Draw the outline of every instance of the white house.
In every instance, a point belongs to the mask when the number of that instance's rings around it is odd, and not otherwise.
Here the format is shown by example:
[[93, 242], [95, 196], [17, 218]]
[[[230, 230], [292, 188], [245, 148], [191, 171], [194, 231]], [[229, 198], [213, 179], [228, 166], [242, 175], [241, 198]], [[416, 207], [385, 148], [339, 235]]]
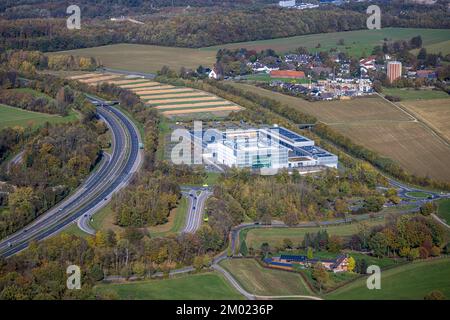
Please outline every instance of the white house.
[[218, 72], [214, 69], [212, 69], [209, 74], [209, 76], [208, 74], [209, 79], [217, 79], [215, 80], [219, 79], [219, 76]]

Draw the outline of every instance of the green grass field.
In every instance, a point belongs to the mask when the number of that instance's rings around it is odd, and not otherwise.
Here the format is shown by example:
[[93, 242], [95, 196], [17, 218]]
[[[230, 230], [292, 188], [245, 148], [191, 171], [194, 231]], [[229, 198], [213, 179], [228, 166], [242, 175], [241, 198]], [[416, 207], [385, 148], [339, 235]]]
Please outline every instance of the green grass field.
[[[302, 242], [306, 233], [315, 233], [320, 230], [326, 230], [331, 235], [346, 236], [350, 236], [358, 231], [358, 223], [353, 223], [349, 224], [340, 225], [325, 227], [291, 228], [253, 228], [245, 232], [241, 235], [244, 237], [246, 232], [246, 243], [248, 248], [252, 247], [255, 249], [259, 249], [262, 243], [267, 242], [272, 248], [274, 247], [281, 246], [284, 239], [288, 238], [297, 246]], [[384, 223], [384, 219], [375, 219], [366, 221], [367, 225], [372, 226], [379, 225]]]
[[138, 281], [130, 283], [118, 284], [103, 284], [96, 286], [95, 291], [102, 293], [107, 293], [115, 295], [120, 299], [139, 300], [232, 300], [243, 299], [243, 297], [226, 281], [222, 275], [215, 273], [188, 275], [174, 278], [159, 280]]
[[300, 274], [265, 268], [261, 266], [253, 259], [229, 259], [221, 262], [220, 265], [230, 272], [245, 290], [253, 294], [260, 295], [310, 295], [312, 294]]
[[443, 199], [438, 202], [438, 216], [445, 220], [448, 223], [446, 224], [450, 224], [450, 199]]
[[245, 79], [248, 80], [262, 82], [280, 81], [288, 83], [304, 84], [309, 83], [309, 79], [298, 79], [278, 78], [272, 78], [269, 74], [263, 73], [265, 74], [256, 74], [244, 76]]
[[417, 191], [418, 192], [410, 192], [406, 193], [406, 195], [417, 198], [425, 199], [429, 197], [430, 195], [429, 193]]
[[[357, 58], [363, 55], [369, 55], [372, 51], [374, 46], [382, 44], [385, 38], [389, 40], [408, 40], [417, 35], [421, 35], [425, 47], [432, 46], [443, 52], [450, 50], [450, 34], [449, 30], [441, 29], [400, 28], [383, 28], [378, 30], [364, 30], [318, 34], [273, 39], [229, 44], [205, 48], [203, 50], [217, 51], [220, 48], [242, 48], [253, 49], [258, 51], [271, 48], [279, 52], [284, 52], [291, 51], [301, 46], [309, 49], [313, 52], [320, 51], [327, 51], [332, 48], [336, 48], [341, 51], [346, 52], [352, 56]], [[340, 39], [344, 39], [344, 45], [336, 45]], [[319, 43], [321, 48], [316, 48]]]
[[360, 300], [378, 300], [382, 299], [397, 300], [408, 300], [413, 299], [418, 300], [422, 300], [425, 295], [434, 290], [441, 290], [448, 299], [450, 298], [450, 258], [444, 258], [433, 260], [416, 262], [396, 267], [382, 272], [381, 277], [381, 290], [368, 290], [366, 284], [366, 278], [359, 279], [327, 295], [326, 298], [331, 299]]
[[81, 230], [76, 223], [72, 223], [72, 224], [63, 230], [63, 234], [64, 233], [72, 235], [83, 238], [86, 238], [90, 236], [90, 235]]
[[[404, 100], [418, 100], [441, 99], [449, 99], [450, 95], [442, 91], [430, 90], [417, 90], [409, 88], [385, 88], [384, 86], [382, 94], [387, 95], [396, 96]], [[449, 104], [450, 106], [450, 99]]]
[[72, 110], [69, 115], [64, 117], [57, 115], [50, 115], [50, 114], [34, 112], [21, 109], [0, 104], [0, 129], [8, 127], [16, 127], [14, 126], [26, 127], [30, 126], [34, 128], [40, 127], [47, 122], [52, 123], [64, 123], [76, 120], [78, 115]]

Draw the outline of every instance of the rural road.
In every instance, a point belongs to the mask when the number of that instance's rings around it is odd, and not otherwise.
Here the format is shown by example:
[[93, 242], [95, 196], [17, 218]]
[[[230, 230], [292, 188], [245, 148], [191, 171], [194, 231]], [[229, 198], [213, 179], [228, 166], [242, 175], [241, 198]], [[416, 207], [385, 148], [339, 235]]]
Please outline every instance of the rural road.
[[28, 225], [0, 242], [0, 256], [9, 257], [27, 248], [31, 241], [40, 241], [59, 232], [81, 217], [90, 215], [105, 205], [110, 199], [113, 193], [126, 186], [134, 172], [138, 169], [143, 158], [139, 150], [140, 137], [138, 131], [134, 125], [122, 112], [100, 100], [90, 97], [88, 98], [97, 105], [97, 114], [105, 121], [112, 132], [113, 142], [113, 151], [111, 156], [105, 156], [99, 166], [83, 184], [71, 195], [59, 204], [36, 219]]

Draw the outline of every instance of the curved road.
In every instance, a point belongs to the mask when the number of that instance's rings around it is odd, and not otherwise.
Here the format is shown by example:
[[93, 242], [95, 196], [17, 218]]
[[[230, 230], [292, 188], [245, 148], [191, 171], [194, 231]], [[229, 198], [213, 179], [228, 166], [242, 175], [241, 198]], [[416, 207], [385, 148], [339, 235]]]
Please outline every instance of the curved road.
[[212, 192], [207, 189], [199, 189], [201, 194], [197, 195], [197, 189], [191, 189], [188, 194], [185, 193], [189, 203], [188, 213], [186, 219], [186, 224], [182, 232], [189, 233], [195, 233], [201, 225], [204, 213], [205, 205], [206, 201], [211, 194], [212, 196]]
[[106, 122], [112, 132], [113, 142], [113, 151], [111, 156], [105, 155], [98, 167], [84, 183], [70, 196], [41, 216], [24, 228], [0, 242], [0, 255], [6, 257], [11, 256], [27, 248], [30, 242], [42, 240], [59, 232], [81, 217], [88, 217], [94, 212], [105, 205], [110, 199], [113, 193], [126, 186], [132, 175], [138, 168], [142, 160], [139, 150], [140, 137], [138, 131], [131, 121], [121, 112], [112, 106], [106, 105], [104, 101], [89, 97], [90, 101], [96, 103], [98, 115]]

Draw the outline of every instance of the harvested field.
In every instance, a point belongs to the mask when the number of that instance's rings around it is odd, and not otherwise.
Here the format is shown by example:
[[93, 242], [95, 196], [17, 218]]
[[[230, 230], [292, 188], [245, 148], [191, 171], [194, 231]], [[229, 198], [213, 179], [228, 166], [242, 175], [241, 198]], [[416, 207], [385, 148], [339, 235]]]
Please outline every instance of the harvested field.
[[168, 90], [166, 89], [162, 90], [158, 90], [150, 91], [147, 93], [140, 93], [140, 95], [159, 94], [171, 93], [180, 92], [194, 92], [194, 89], [188, 88], [178, 88], [176, 89]]
[[86, 79], [79, 80], [80, 82], [88, 84], [94, 84], [100, 82], [104, 82], [104, 81], [120, 77], [117, 75], [108, 75], [106, 76], [101, 76], [93, 77]]
[[408, 101], [400, 102], [399, 104], [410, 111], [417, 117], [426, 123], [436, 131], [440, 133], [448, 141], [450, 141], [450, 99], [434, 99], [432, 100], [426, 100]]
[[154, 90], [171, 89], [176, 87], [169, 85], [163, 85], [159, 86], [150, 86], [150, 87], [146, 89], [141, 89], [134, 92], [137, 94], [153, 93], [151, 92]]
[[372, 97], [354, 99], [350, 100], [320, 101], [316, 102], [310, 102], [303, 99], [274, 92], [246, 84], [236, 83], [232, 85], [241, 89], [250, 91], [267, 98], [276, 100], [313, 116], [326, 123], [341, 123], [351, 121], [371, 121], [378, 120], [397, 121], [412, 120], [409, 116], [397, 108], [394, 107], [381, 98], [376, 96]]
[[188, 98], [170, 99], [156, 100], [152, 99], [146, 103], [154, 104], [158, 104], [158, 105], [162, 104], [177, 103], [191, 102], [202, 101], [207, 101], [220, 100], [220, 98], [212, 96], [205, 96], [207, 97]]
[[147, 80], [143, 79], [130, 79], [128, 80], [124, 80], [108, 81], [108, 83], [122, 86], [123, 85], [132, 85], [139, 84]]
[[340, 125], [334, 125], [333, 128], [352, 139], [355, 142], [389, 157], [397, 161], [408, 171], [415, 174], [423, 176], [428, 176], [434, 179], [442, 181], [450, 181], [450, 168], [448, 160], [450, 157], [450, 148], [443, 143], [425, 128], [422, 124], [414, 122], [380, 123], [375, 123], [371, 124], [354, 122]]
[[167, 94], [155, 95], [146, 96], [144, 95], [140, 97], [143, 99], [160, 99], [173, 98], [182, 97], [193, 98], [197, 97], [210, 96], [210, 94], [203, 92], [198, 91], [198, 92], [187, 93], [173, 94]]
[[235, 106], [231, 106], [227, 107], [222, 107], [208, 108], [194, 109], [176, 110], [164, 111], [163, 114], [166, 115], [176, 115], [192, 113], [216, 112], [223, 111], [237, 111], [242, 109], [241, 107]]
[[163, 66], [167, 66], [173, 70], [178, 70], [182, 67], [186, 67], [191, 69], [195, 69], [200, 65], [209, 66], [213, 66], [216, 60], [216, 51], [208, 51], [197, 49], [169, 47], [149, 45], [127, 44], [116, 44], [96, 47], [56, 52], [54, 53], [48, 53], [48, 55], [59, 55], [63, 54], [87, 57], [94, 57], [100, 60], [104, 66], [110, 68], [140, 72], [155, 73], [160, 70]]
[[212, 106], [218, 106], [233, 105], [233, 103], [232, 102], [224, 101], [219, 101], [215, 102], [211, 102], [193, 103], [179, 104], [167, 105], [157, 106], [154, 108], [159, 109], [171, 109], [184, 107], [182, 108], [188, 108], [193, 107], [193, 108], [197, 107]]
[[99, 74], [91, 73], [87, 73], [89, 74], [85, 74], [73, 76], [68, 77], [68, 79], [72, 80], [76, 80], [80, 79], [93, 77], [98, 75]]
[[133, 91], [143, 87], [150, 87], [157, 86], [160, 84], [156, 82], [143, 82], [141, 83], [133, 84], [121, 85], [120, 87], [127, 89], [129, 89]]

